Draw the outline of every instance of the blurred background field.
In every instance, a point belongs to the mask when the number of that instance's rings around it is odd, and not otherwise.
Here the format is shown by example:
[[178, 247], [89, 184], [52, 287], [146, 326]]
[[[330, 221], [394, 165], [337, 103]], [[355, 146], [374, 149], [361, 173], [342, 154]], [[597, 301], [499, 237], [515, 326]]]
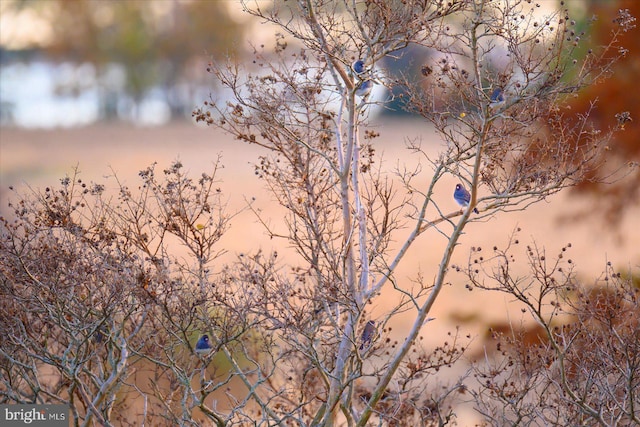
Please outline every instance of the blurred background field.
[[[109, 182], [104, 178], [115, 174], [133, 190], [140, 184], [138, 172], [157, 161], [159, 168], [166, 168], [175, 160], [180, 160], [194, 178], [211, 170], [219, 154], [224, 168], [219, 172], [220, 186], [228, 198], [230, 211], [244, 208], [248, 200], [255, 198], [255, 206], [263, 211], [273, 224], [278, 224], [283, 212], [272, 200], [253, 171], [252, 165], [263, 152], [212, 129], [198, 127], [186, 122], [175, 122], [169, 125], [154, 127], [139, 127], [123, 124], [100, 124], [70, 129], [40, 130], [2, 129], [2, 155], [0, 159], [0, 189], [3, 201], [2, 212], [7, 213], [6, 202], [15, 196], [7, 189], [10, 185], [23, 194], [59, 184], [59, 179], [72, 174], [76, 165], [84, 181]], [[576, 271], [588, 282], [594, 281], [604, 271], [607, 260], [619, 268], [637, 270], [640, 259], [640, 229], [637, 225], [640, 209], [636, 206], [630, 208], [618, 226], [606, 225], [597, 214], [574, 222], [563, 219], [574, 210], [587, 209], [591, 204], [591, 200], [563, 192], [522, 212], [503, 213], [486, 222], [473, 223], [468, 227], [454, 258], [454, 264], [465, 265], [471, 247], [482, 247], [489, 253], [493, 245], [504, 246], [515, 228], [520, 227], [519, 239], [522, 246], [535, 241], [553, 254], [569, 242], [573, 245], [568, 254], [576, 266]], [[494, 321], [503, 317], [510, 302], [502, 300], [502, 296], [467, 292], [463, 276], [452, 273], [452, 286], [442, 295], [444, 304], [436, 306], [436, 317], [446, 320], [452, 314], [455, 319], [478, 315], [487, 321]], [[404, 137], [421, 138], [430, 153], [436, 154], [440, 148], [437, 136], [422, 122], [405, 119], [381, 120], [376, 128], [381, 134], [377, 150], [383, 153], [385, 165], [391, 170], [396, 164], [413, 164], [416, 160], [404, 147]], [[236, 218], [221, 244], [229, 253], [226, 260], [242, 252], [247, 253], [258, 249], [286, 251], [287, 243], [269, 238], [252, 213], [245, 212]], [[421, 237], [401, 266], [399, 279], [409, 286], [420, 270], [428, 281], [438, 265], [445, 240], [436, 233], [427, 233]], [[452, 179], [441, 181], [436, 190], [435, 199], [450, 212], [458, 209], [452, 197], [452, 189], [456, 182]], [[521, 268], [527, 268], [521, 248]], [[484, 298], [499, 298], [488, 304], [482, 302]], [[115, 183], [112, 179], [110, 188], [115, 189]]]

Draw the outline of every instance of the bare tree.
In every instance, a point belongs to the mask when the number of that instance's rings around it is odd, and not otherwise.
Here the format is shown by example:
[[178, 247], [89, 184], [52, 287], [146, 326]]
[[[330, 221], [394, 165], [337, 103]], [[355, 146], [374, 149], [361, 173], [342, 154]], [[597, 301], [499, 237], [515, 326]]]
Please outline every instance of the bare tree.
[[[503, 211], [520, 210], [582, 179], [586, 172], [598, 167], [605, 143], [619, 125], [612, 119], [611, 130], [592, 129], [586, 115], [567, 122], [563, 104], [570, 95], [608, 75], [615, 59], [626, 54], [616, 46], [616, 34], [630, 29], [634, 20], [622, 13], [610, 45], [582, 52], [585, 37], [563, 7], [546, 17], [535, 10], [540, 6], [528, 1], [394, 2], [302, 1], [273, 4], [268, 10], [247, 1], [244, 10], [278, 27], [280, 32], [273, 52], [256, 47], [253, 74], [236, 65], [211, 64], [211, 71], [236, 99], [223, 105], [213, 99], [193, 114], [197, 119], [229, 131], [241, 141], [262, 146], [268, 151], [255, 169], [287, 212], [285, 230], [268, 228], [270, 235], [285, 238], [299, 253], [306, 276], [302, 292], [305, 299], [292, 306], [291, 298], [265, 316], [282, 335], [283, 346], [297, 350], [324, 381], [312, 396], [321, 400], [312, 407], [304, 394], [288, 408], [314, 408], [306, 417], [295, 416], [298, 423], [336, 424], [340, 412], [348, 425], [365, 425], [373, 416], [392, 424], [412, 421], [447, 423], [439, 403], [427, 417], [429, 405], [415, 403], [415, 395], [394, 384], [414, 384], [415, 373], [401, 380], [415, 363], [409, 356], [446, 279], [451, 257], [466, 224]], [[421, 170], [384, 171], [378, 166], [373, 140], [379, 134], [369, 129], [371, 104], [380, 104], [358, 93], [368, 81], [384, 87], [405, 86], [408, 108], [431, 122], [442, 139], [443, 149], [438, 158], [429, 158], [417, 142], [409, 142], [409, 149], [422, 156], [433, 170], [427, 185]], [[385, 287], [392, 287], [401, 298], [397, 308], [382, 319], [380, 330], [397, 311], [412, 310], [415, 321], [404, 342], [390, 348], [378, 339], [371, 349], [359, 349], [359, 335], [368, 323], [366, 308]], [[397, 285], [394, 271], [415, 240], [426, 233], [439, 233], [448, 239], [435, 279], [409, 291]], [[435, 53], [423, 67], [423, 79], [390, 80], [378, 65], [383, 58], [400, 54], [410, 43], [427, 47]], [[455, 175], [470, 191], [467, 209], [446, 213], [432, 196], [435, 184], [445, 175]], [[366, 393], [359, 394], [356, 380], [371, 375], [360, 362], [380, 349], [388, 353], [375, 362], [374, 380]], [[292, 324], [300, 305], [308, 307], [308, 324]], [[401, 227], [410, 231], [396, 250], [388, 243], [399, 238]], [[311, 325], [318, 331], [328, 328], [331, 333], [319, 341]], [[283, 284], [274, 287], [272, 298], [283, 295]], [[479, 216], [471, 213], [472, 207], [481, 209]], [[604, 67], [601, 58], [611, 59]]]
[[[60, 188], [50, 187], [23, 197], [11, 205], [15, 219], [2, 218], [1, 266], [2, 342], [0, 349], [2, 372], [0, 390], [3, 403], [66, 403], [71, 407], [75, 425], [110, 425], [114, 421], [125, 424], [133, 401], [142, 400], [141, 419], [154, 414], [154, 405], [169, 404], [149, 399], [149, 387], [170, 386], [160, 367], [176, 360], [171, 358], [177, 347], [183, 360], [192, 348], [193, 334], [206, 327], [196, 322], [204, 314], [194, 309], [202, 299], [201, 290], [208, 281], [210, 263], [221, 254], [213, 249], [233, 216], [225, 213], [221, 190], [215, 187], [215, 174], [204, 174], [195, 182], [185, 174], [177, 161], [157, 178], [154, 165], [139, 173], [143, 183], [136, 191], [119, 182], [117, 196], [105, 190], [105, 184], [84, 183], [77, 173], [61, 180]], [[157, 376], [149, 383], [137, 377], [147, 371]], [[186, 248], [186, 255], [178, 256], [180, 243]], [[188, 401], [188, 411], [197, 405]]]
[[[6, 379], [1, 388], [5, 401], [61, 401], [73, 406], [76, 424], [141, 423], [193, 426], [205, 421], [221, 425], [445, 425], [454, 423], [456, 397], [470, 388], [465, 376], [446, 384], [437, 374], [463, 357], [467, 339], [456, 331], [437, 348], [427, 348], [419, 336], [451, 272], [451, 258], [467, 223], [527, 207], [575, 183], [599, 165], [608, 137], [621, 126], [614, 119], [609, 130], [592, 129], [586, 115], [569, 122], [563, 104], [570, 95], [608, 75], [611, 65], [626, 52], [618, 49], [615, 32], [610, 45], [582, 52], [587, 36], [579, 33], [565, 8], [543, 17], [534, 3], [526, 1], [300, 1], [243, 4], [245, 11], [279, 28], [273, 51], [256, 45], [250, 70], [233, 63], [211, 63], [209, 69], [234, 98], [227, 102], [209, 101], [194, 113], [195, 118], [233, 134], [242, 143], [255, 144], [265, 149], [254, 169], [285, 212], [282, 222], [273, 223], [249, 202], [270, 237], [282, 239], [298, 254], [283, 261], [277, 251], [239, 254], [236, 261], [216, 267], [219, 241], [234, 214], [227, 213], [213, 172], [193, 181], [177, 161], [158, 178], [154, 165], [140, 173], [142, 184], [135, 192], [118, 181], [119, 195], [111, 200], [100, 186], [84, 188], [77, 177], [64, 181], [62, 190], [49, 190], [14, 204], [16, 221], [3, 220], [2, 282], [7, 314], [16, 303], [26, 304], [23, 317], [8, 315], [2, 353]], [[407, 107], [432, 123], [443, 143], [440, 154], [432, 159], [416, 140], [406, 144], [422, 162], [414, 170], [401, 166], [387, 171], [376, 151], [373, 106], [385, 104], [375, 92], [402, 87]], [[442, 235], [448, 240], [433, 280], [420, 277], [409, 290], [396, 270], [416, 240]], [[384, 58], [402, 55], [410, 44], [428, 48], [433, 55], [424, 59], [421, 78], [391, 79], [381, 65]], [[435, 185], [447, 175], [458, 178], [460, 210], [448, 211], [434, 196]], [[568, 383], [559, 385], [583, 415], [602, 421], [604, 416]], [[390, 319], [408, 312], [414, 321], [401, 342], [391, 340]], [[375, 318], [368, 308], [380, 298], [397, 299], [393, 308]], [[104, 343], [108, 352], [98, 370], [89, 362], [103, 352], [79, 349]], [[621, 11], [618, 32], [626, 31], [634, 21]], [[62, 386], [41, 377], [53, 368]], [[480, 387], [472, 391], [482, 409], [484, 393]], [[567, 421], [544, 412], [536, 420]], [[626, 405], [623, 413], [637, 420], [634, 405]], [[503, 420], [489, 410], [481, 409], [488, 420]], [[194, 348], [205, 333], [208, 346]], [[41, 299], [38, 288], [52, 295]]]
[[479, 388], [472, 392], [479, 410], [492, 425], [585, 425], [618, 426], [637, 425], [640, 421], [638, 404], [640, 396], [640, 323], [636, 314], [640, 308], [639, 289], [630, 276], [625, 277], [608, 265], [604, 275], [593, 285], [587, 286], [578, 279], [569, 255], [570, 244], [564, 246], [554, 258], [547, 257], [545, 250], [534, 244], [526, 246], [526, 257], [531, 270], [530, 275], [518, 276], [513, 272], [518, 241], [514, 235], [505, 249], [496, 249], [485, 259], [479, 252], [472, 253], [469, 265], [464, 270], [470, 281], [470, 288], [502, 292], [517, 299], [535, 322], [535, 338], [527, 340], [525, 331], [493, 332], [489, 355], [475, 364]]

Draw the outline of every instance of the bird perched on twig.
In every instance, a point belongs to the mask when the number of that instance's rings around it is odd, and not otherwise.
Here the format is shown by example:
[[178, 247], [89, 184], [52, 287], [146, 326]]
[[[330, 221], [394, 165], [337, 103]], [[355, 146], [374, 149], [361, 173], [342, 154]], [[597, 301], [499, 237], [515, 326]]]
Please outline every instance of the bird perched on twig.
[[360, 83], [357, 87], [355, 93], [359, 97], [363, 98], [367, 97], [370, 93], [373, 87], [373, 81], [369, 79], [370, 80], [365, 80]]
[[210, 341], [210, 340], [207, 334], [204, 334], [197, 342], [195, 348], [196, 353], [203, 355], [210, 353], [212, 351], [212, 347]]
[[[460, 184], [456, 184], [455, 190], [453, 195], [455, 200], [460, 206], [464, 207], [468, 207], [471, 199], [471, 194]], [[475, 213], [479, 213], [478, 209], [474, 207], [473, 212]]]
[[352, 68], [354, 72], [358, 75], [362, 74], [365, 70], [365, 66], [364, 61], [360, 60], [356, 60], [352, 65]]
[[504, 92], [502, 88], [498, 87], [492, 92], [492, 93], [490, 97], [490, 102], [489, 107], [492, 109], [496, 109], [501, 107], [505, 102]]
[[365, 69], [365, 64], [363, 60], [356, 60], [352, 65], [352, 69], [355, 74], [360, 80], [360, 82], [356, 84], [356, 88], [355, 93], [358, 97], [364, 98], [368, 97], [373, 87], [374, 81], [368, 76], [362, 76], [365, 74], [371, 74]]
[[364, 327], [361, 337], [361, 344], [359, 349], [362, 350], [366, 347], [370, 346], [373, 338], [376, 331], [375, 322], [371, 320], [369, 320]]

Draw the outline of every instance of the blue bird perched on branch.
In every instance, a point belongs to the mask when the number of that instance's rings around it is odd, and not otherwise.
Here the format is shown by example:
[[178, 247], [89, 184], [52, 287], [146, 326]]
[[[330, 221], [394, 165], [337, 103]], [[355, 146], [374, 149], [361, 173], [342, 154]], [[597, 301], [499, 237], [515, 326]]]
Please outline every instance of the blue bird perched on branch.
[[209, 338], [207, 334], [204, 334], [197, 342], [195, 348], [196, 353], [203, 355], [207, 354], [211, 352], [212, 348]]
[[369, 79], [370, 80], [365, 80], [360, 83], [357, 87], [355, 93], [358, 96], [363, 98], [367, 97], [370, 93], [373, 87], [373, 81]]
[[[456, 184], [455, 190], [453, 195], [455, 200], [460, 206], [464, 207], [468, 207], [471, 199], [471, 194], [460, 184]], [[473, 211], [475, 213], [480, 213], [475, 207]]]
[[362, 77], [363, 74], [367, 73], [365, 66], [364, 60], [356, 60], [352, 65], [352, 69], [355, 74], [361, 81], [356, 84], [356, 89], [355, 94], [362, 98], [366, 98], [370, 93], [373, 87], [373, 80], [368, 77]]
[[363, 73], [365, 70], [365, 66], [364, 61], [360, 60], [356, 60], [352, 65], [352, 68], [354, 72], [358, 75]]
[[490, 105], [489, 103], [490, 108], [495, 109], [496, 109], [504, 105], [505, 101], [504, 92], [502, 88], [498, 87], [492, 92], [492, 93], [490, 97]]

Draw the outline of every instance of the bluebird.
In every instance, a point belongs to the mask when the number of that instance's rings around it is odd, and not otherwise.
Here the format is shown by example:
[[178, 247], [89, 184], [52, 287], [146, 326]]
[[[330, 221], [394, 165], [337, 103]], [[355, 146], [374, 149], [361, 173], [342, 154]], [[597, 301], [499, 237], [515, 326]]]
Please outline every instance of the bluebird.
[[204, 334], [197, 342], [195, 348], [196, 353], [204, 355], [209, 353], [210, 351], [211, 353], [212, 348], [208, 335]]
[[360, 97], [362, 98], [366, 98], [370, 93], [373, 87], [373, 81], [369, 79], [368, 79], [359, 83], [356, 88], [355, 94]]
[[360, 60], [356, 60], [352, 65], [352, 68], [354, 72], [358, 75], [363, 73], [365, 70], [365, 66], [364, 61]]
[[355, 94], [362, 98], [366, 98], [370, 93], [372, 89], [374, 84], [373, 80], [369, 78], [364, 78], [369, 76], [362, 76], [366, 73], [369, 74], [365, 68], [365, 64], [363, 60], [356, 60], [352, 65], [352, 69], [360, 81], [356, 86]]
[[[460, 184], [456, 184], [455, 190], [453, 195], [455, 200], [460, 206], [464, 207], [468, 207], [471, 199], [471, 194]], [[474, 207], [474, 213], [479, 213], [478, 209]]]
[[376, 330], [375, 321], [369, 320], [366, 324], [363, 330], [361, 337], [361, 344], [359, 348], [361, 351], [367, 346], [371, 345], [372, 340]]
[[503, 89], [499, 87], [497, 87], [492, 93], [490, 97], [490, 102], [489, 106], [494, 109], [500, 107], [505, 103], [505, 99]]

